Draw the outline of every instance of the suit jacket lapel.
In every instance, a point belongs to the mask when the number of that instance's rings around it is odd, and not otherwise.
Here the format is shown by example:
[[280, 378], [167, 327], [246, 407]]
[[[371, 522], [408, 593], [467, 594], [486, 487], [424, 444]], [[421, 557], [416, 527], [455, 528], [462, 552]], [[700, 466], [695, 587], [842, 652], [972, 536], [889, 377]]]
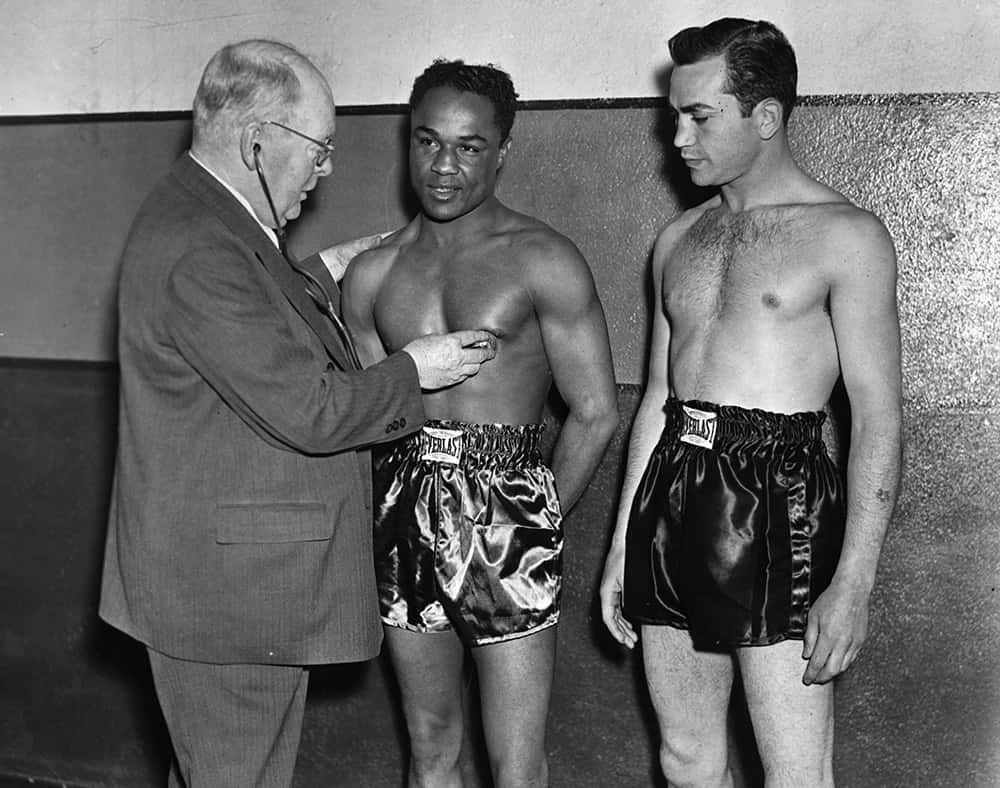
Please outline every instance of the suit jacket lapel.
[[[273, 245], [269, 244], [271, 249], [255, 250], [258, 258], [276, 281], [288, 300], [319, 337], [329, 353], [342, 369], [348, 370], [354, 368], [350, 361], [347, 351], [329, 319], [322, 312], [307, 291], [305, 278], [293, 270], [289, 264]], [[335, 290], [331, 295], [335, 308], [337, 304], [337, 294]]]
[[[322, 313], [307, 292], [305, 278], [294, 271], [267, 235], [228, 190], [189, 156], [181, 156], [173, 173], [219, 216], [234, 234], [250, 246], [259, 261], [275, 281], [293, 307], [318, 336], [329, 354], [342, 369], [348, 370], [353, 368], [346, 350], [329, 320]], [[321, 265], [325, 277], [322, 281], [329, 289], [335, 308], [339, 308], [338, 299], [339, 291], [325, 267]], [[316, 266], [310, 266], [310, 272], [317, 275]]]

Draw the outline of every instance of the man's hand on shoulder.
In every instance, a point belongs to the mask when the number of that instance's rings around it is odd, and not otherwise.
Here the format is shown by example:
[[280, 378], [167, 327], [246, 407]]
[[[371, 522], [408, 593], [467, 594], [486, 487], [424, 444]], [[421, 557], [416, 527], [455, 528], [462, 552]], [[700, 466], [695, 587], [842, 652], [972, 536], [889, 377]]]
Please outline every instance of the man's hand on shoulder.
[[496, 356], [496, 337], [486, 330], [464, 330], [445, 334], [430, 334], [414, 340], [401, 349], [412, 357], [417, 368], [421, 389], [434, 390], [454, 385], [478, 373], [481, 365]]
[[385, 232], [366, 236], [331, 246], [318, 253], [335, 281], [341, 280], [350, 262], [359, 254], [370, 249], [376, 248], [382, 243], [383, 239], [393, 233]]

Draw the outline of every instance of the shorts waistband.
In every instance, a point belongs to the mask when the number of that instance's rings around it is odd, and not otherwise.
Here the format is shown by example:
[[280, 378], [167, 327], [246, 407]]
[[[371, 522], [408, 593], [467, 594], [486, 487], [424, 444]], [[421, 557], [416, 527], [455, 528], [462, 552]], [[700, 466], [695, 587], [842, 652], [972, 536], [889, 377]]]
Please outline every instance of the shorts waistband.
[[545, 426], [541, 424], [514, 425], [469, 423], [450, 420], [429, 420], [421, 430], [405, 439], [409, 450], [424, 460], [449, 464], [476, 464], [483, 462], [495, 465], [499, 463], [511, 467], [540, 464], [539, 444]]
[[706, 448], [711, 448], [718, 444], [729, 444], [748, 441], [764, 443], [803, 444], [822, 442], [822, 426], [827, 415], [822, 411], [785, 414], [756, 409], [750, 409], [696, 400], [681, 401], [670, 397], [665, 404], [667, 430], [679, 430], [681, 441]]

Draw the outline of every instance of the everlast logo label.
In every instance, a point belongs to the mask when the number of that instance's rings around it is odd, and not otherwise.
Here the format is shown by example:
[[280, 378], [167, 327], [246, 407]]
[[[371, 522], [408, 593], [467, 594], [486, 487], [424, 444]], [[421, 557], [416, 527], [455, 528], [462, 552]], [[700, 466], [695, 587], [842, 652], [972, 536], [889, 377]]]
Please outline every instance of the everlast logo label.
[[682, 406], [684, 414], [684, 422], [679, 440], [686, 443], [708, 449], [713, 448], [717, 425], [717, 413], [703, 411], [686, 406]]
[[463, 448], [463, 432], [459, 430], [431, 427], [425, 426], [422, 431], [423, 436], [421, 460], [457, 465], [460, 461]]

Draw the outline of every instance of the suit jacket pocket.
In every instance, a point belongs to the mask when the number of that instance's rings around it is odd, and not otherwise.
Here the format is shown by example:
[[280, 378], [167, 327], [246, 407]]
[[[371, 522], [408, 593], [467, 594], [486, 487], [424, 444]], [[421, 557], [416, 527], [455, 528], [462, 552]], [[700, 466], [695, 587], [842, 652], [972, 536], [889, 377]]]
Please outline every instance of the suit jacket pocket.
[[327, 540], [333, 536], [334, 524], [324, 503], [315, 502], [234, 503], [219, 503], [217, 507], [218, 519], [216, 542], [222, 544], [278, 543]]

